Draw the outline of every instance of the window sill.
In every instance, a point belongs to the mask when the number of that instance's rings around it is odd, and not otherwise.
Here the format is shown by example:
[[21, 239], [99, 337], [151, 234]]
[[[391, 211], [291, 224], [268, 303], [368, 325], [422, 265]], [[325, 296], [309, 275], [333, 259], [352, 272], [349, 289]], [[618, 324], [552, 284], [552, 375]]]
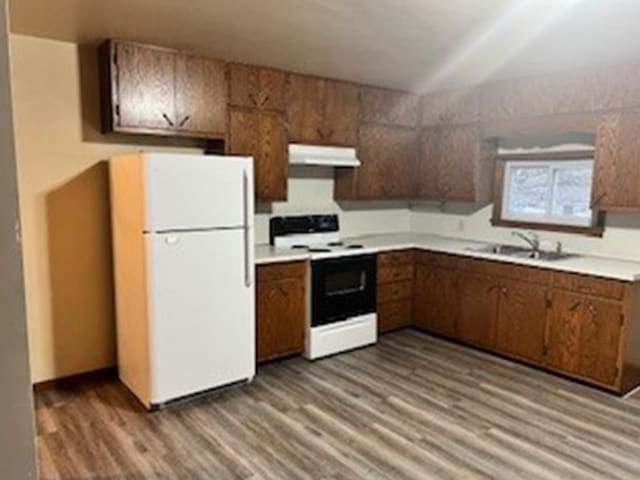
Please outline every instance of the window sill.
[[604, 215], [599, 213], [596, 225], [587, 227], [566, 225], [545, 223], [529, 222], [506, 220], [499, 218], [492, 218], [491, 223], [493, 226], [534, 230], [542, 230], [556, 232], [578, 234], [595, 237], [602, 237], [604, 233]]

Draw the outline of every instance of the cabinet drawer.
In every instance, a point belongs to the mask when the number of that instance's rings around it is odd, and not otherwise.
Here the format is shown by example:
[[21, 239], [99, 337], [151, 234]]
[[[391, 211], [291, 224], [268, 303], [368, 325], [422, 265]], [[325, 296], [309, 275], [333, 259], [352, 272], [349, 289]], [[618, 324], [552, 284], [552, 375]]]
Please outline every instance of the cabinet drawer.
[[461, 258], [454, 255], [445, 254], [430, 252], [418, 252], [415, 257], [416, 263], [432, 265], [440, 267], [449, 268], [457, 268]]
[[283, 263], [257, 266], [257, 281], [259, 282], [272, 281], [287, 278], [304, 278], [306, 274], [306, 262], [294, 262], [290, 263]]
[[378, 253], [378, 268], [389, 267], [397, 266], [402, 265], [412, 264], [414, 259], [414, 255], [413, 251], [409, 250], [403, 250], [401, 251], [394, 251], [382, 253]]
[[626, 283], [619, 281], [581, 275], [562, 273], [553, 273], [553, 285], [554, 287], [584, 294], [620, 300], [624, 299]]
[[413, 283], [410, 279], [406, 281], [403, 281], [394, 283], [390, 283], [379, 285], [377, 291], [377, 299], [378, 303], [382, 303], [394, 301], [410, 299], [412, 297]]
[[461, 259], [459, 263], [459, 268], [464, 271], [484, 275], [503, 278], [507, 279], [520, 280], [538, 284], [548, 285], [551, 281], [552, 271], [533, 267], [524, 266], [506, 262], [477, 259]]
[[377, 311], [379, 331], [382, 332], [412, 325], [412, 316], [413, 312], [411, 300], [400, 300], [402, 301], [389, 302], [378, 305]]
[[378, 284], [381, 284], [395, 282], [406, 280], [410, 280], [413, 278], [414, 266], [412, 265], [400, 265], [402, 266], [390, 267], [383, 267], [378, 269], [377, 276], [377, 280]]

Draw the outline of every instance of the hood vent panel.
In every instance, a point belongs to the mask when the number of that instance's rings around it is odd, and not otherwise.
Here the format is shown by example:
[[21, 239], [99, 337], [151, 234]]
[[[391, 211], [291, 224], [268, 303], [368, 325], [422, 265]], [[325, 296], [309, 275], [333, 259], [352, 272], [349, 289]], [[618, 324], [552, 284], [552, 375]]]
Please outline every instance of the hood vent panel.
[[289, 144], [289, 163], [292, 165], [298, 165], [340, 167], [360, 167], [360, 162], [357, 157], [355, 148], [332, 147], [298, 144]]

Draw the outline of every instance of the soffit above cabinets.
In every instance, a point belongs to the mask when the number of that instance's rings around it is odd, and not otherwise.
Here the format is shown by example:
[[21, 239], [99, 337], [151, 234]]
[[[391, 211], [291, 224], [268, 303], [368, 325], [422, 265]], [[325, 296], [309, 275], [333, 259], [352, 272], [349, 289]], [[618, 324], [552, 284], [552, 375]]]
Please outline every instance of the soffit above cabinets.
[[383, 86], [419, 91], [473, 84], [492, 79], [536, 74], [588, 65], [617, 62], [640, 56], [640, 42], [634, 42], [640, 10], [640, 2], [629, 0], [610, 2], [599, 0], [482, 0], [367, 0], [188, 0], [180, 2], [167, 0], [10, 0], [12, 32], [78, 43], [97, 44], [107, 38], [119, 38], [189, 50], [210, 56]]

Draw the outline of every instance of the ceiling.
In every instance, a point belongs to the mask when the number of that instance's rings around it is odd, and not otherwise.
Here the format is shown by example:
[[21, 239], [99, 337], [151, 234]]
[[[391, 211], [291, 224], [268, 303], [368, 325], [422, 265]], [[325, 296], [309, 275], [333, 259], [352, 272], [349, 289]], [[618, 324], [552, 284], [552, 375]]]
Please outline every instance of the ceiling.
[[106, 38], [120, 38], [184, 49], [225, 59], [278, 67], [296, 71], [418, 91], [475, 84], [490, 79], [507, 78], [596, 64], [612, 63], [640, 57], [640, 43], [637, 36], [640, 1], [636, 0], [10, 0], [12, 32], [79, 43], [97, 43]]

